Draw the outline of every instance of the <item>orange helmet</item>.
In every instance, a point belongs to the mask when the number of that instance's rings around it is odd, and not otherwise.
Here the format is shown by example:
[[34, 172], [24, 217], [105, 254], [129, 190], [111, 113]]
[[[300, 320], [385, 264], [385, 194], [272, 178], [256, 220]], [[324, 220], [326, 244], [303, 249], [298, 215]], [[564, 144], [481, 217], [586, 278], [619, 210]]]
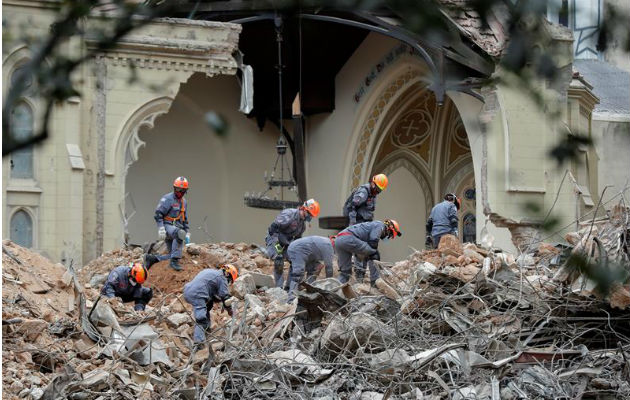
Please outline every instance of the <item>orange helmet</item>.
[[307, 210], [309, 214], [313, 217], [317, 217], [319, 215], [320, 211], [320, 207], [319, 203], [315, 200], [313, 199], [309, 199], [303, 204], [303, 208]]
[[234, 265], [230, 264], [224, 264], [219, 267], [227, 274], [227, 275], [231, 277], [232, 281], [232, 283], [235, 282], [238, 277], [238, 271], [236, 267]]
[[144, 283], [147, 277], [148, 273], [147, 269], [140, 263], [133, 263], [131, 268], [130, 275], [136, 282], [140, 284]]
[[187, 179], [185, 177], [181, 176], [179, 177], [178, 177], [174, 180], [173, 185], [174, 188], [185, 189], [187, 190], [189, 188], [189, 184]]
[[386, 219], [384, 222], [388, 231], [388, 235], [390, 238], [394, 238], [398, 236], [402, 236], [402, 232], [400, 231], [400, 227], [397, 221], [389, 219]]
[[378, 187], [380, 191], [382, 191], [386, 189], [388, 185], [388, 179], [386, 175], [381, 173], [376, 175], [372, 178], [372, 182]]

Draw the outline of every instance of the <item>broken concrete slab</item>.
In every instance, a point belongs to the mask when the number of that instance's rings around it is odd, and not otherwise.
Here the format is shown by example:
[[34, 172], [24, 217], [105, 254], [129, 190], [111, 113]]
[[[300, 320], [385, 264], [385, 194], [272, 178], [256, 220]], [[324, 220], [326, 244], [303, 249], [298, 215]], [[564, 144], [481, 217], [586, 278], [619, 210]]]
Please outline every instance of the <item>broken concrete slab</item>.
[[254, 280], [256, 288], [265, 288], [263, 287], [271, 288], [275, 287], [275, 281], [273, 277], [273, 276], [266, 274], [255, 272], [249, 272], [249, 274]]
[[251, 274], [247, 273], [240, 276], [237, 279], [233, 284], [231, 289], [234, 296], [240, 299], [244, 299], [246, 294], [250, 294], [256, 292], [256, 285], [254, 279]]
[[191, 318], [188, 314], [182, 313], [177, 313], [169, 315], [168, 315], [166, 319], [170, 326], [174, 328], [178, 328], [181, 325], [185, 323], [191, 322]]

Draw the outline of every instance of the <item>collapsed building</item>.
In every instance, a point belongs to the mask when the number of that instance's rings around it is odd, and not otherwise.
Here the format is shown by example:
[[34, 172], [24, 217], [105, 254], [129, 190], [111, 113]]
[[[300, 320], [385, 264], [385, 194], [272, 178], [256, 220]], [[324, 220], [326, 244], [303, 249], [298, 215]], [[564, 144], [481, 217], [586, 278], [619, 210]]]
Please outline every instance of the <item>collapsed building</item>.
[[[261, 398], [366, 399], [432, 399], [627, 398], [630, 394], [630, 330], [629, 209], [617, 206], [614, 214], [566, 235], [570, 246], [554, 246], [543, 242], [533, 243], [527, 253], [513, 254], [494, 247], [486, 248], [460, 242], [453, 236], [445, 237], [437, 250], [415, 252], [405, 260], [394, 263], [377, 263], [382, 273], [376, 288], [354, 282], [342, 285], [334, 277], [300, 285], [297, 302], [288, 304], [286, 291], [273, 287], [272, 265], [256, 245], [227, 243], [190, 244], [182, 261], [185, 271], [174, 273], [164, 260], [150, 268], [148, 283], [157, 294], [141, 316], [119, 303], [112, 307], [98, 302], [100, 289], [112, 267], [142, 259], [142, 247], [112, 250], [81, 268], [66, 268], [9, 241], [3, 241], [3, 398], [57, 399], [148, 398], [211, 399]], [[227, 262], [237, 265], [241, 275], [230, 289], [237, 300], [233, 317], [215, 307], [212, 311], [212, 327], [207, 348], [192, 353], [192, 308], [182, 297], [182, 285], [203, 268]], [[604, 281], [567, 263], [568, 258], [582, 255], [615, 278], [605, 290]]]

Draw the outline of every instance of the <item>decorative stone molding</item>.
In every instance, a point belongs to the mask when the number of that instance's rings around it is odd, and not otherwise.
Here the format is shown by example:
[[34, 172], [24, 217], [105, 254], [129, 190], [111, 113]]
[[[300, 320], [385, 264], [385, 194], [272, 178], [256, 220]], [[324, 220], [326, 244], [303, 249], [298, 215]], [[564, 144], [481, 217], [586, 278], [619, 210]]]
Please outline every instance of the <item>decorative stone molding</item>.
[[[138, 150], [147, 144], [139, 138], [139, 132], [141, 128], [153, 129], [157, 116], [167, 114], [174, 99], [167, 96], [154, 99], [138, 108], [131, 117], [127, 119], [125, 124], [115, 139], [115, 147], [116, 151], [111, 153], [111, 157], [119, 157], [118, 162], [112, 158], [110, 166], [116, 165], [122, 175], [123, 182], [129, 167], [133, 162], [138, 161]], [[114, 171], [107, 171], [111, 174]]]
[[[110, 66], [132, 66], [143, 69], [154, 69], [167, 71], [202, 72], [210, 76], [221, 74], [236, 74], [237, 64], [231, 54], [238, 48], [238, 37], [241, 31], [241, 26], [237, 24], [170, 18], [162, 18], [153, 21], [139, 28], [120, 40], [115, 48], [103, 54]], [[92, 48], [97, 43], [96, 38], [88, 37], [86, 41], [88, 48]]]
[[419, 77], [422, 72], [418, 69], [411, 69], [394, 79], [390, 85], [386, 88], [374, 103], [368, 114], [363, 125], [362, 131], [356, 146], [356, 152], [353, 160], [351, 174], [351, 187], [357, 187], [360, 183], [362, 178], [367, 172], [369, 157], [369, 145], [375, 133], [375, 130], [382, 118], [384, 113], [389, 105], [397, 98], [396, 94], [400, 89], [411, 81]]

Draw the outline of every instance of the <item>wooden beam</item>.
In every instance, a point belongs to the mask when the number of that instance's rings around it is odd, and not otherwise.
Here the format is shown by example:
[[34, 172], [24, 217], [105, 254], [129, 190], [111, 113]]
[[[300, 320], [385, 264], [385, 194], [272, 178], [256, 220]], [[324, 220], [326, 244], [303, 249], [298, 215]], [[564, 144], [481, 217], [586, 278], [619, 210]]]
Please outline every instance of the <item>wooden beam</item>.
[[294, 154], [295, 160], [295, 179], [297, 180], [298, 190], [298, 196], [301, 201], [306, 201], [307, 197], [307, 190], [305, 170], [305, 150], [304, 141], [303, 118], [300, 105], [300, 97], [298, 92], [292, 105], [293, 123], [294, 130], [293, 134], [295, 146], [295, 150]]

